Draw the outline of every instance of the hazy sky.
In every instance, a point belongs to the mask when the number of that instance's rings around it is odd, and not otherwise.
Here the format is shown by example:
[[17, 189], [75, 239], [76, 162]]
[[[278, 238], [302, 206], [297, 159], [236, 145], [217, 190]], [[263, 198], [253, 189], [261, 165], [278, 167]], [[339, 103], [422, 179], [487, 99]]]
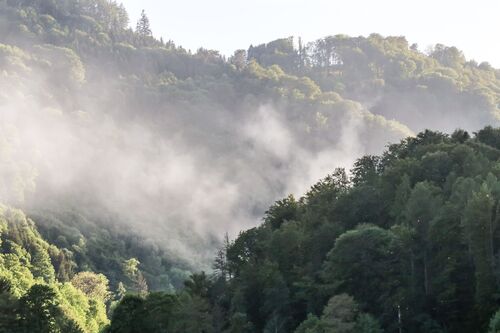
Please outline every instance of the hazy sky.
[[422, 51], [431, 44], [440, 43], [460, 48], [468, 58], [472, 58], [479, 62], [488, 61], [496, 67], [500, 69], [500, 21], [498, 17], [500, 10], [500, 0], [423, 0], [415, 1], [393, 0], [255, 0], [248, 1], [228, 0], [174, 0], [122, 0], [130, 15], [132, 25], [134, 25], [142, 9], [146, 9], [155, 36], [173, 40], [177, 44], [194, 51], [200, 46], [218, 50], [227, 55], [240, 48], [247, 49], [250, 44], [258, 44], [270, 41], [281, 37], [300, 36], [307, 42], [326, 35], [345, 34], [353, 36], [366, 35], [375, 32], [385, 35], [405, 35], [410, 43], [417, 43]]

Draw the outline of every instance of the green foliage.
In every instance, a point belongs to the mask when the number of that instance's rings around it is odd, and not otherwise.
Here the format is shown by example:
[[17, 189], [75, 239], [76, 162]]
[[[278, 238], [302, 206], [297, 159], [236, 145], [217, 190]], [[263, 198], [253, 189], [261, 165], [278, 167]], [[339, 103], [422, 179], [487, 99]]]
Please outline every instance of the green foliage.
[[352, 297], [346, 294], [342, 294], [333, 297], [329, 300], [323, 311], [323, 315], [319, 318], [311, 314], [308, 315], [307, 319], [300, 324], [295, 331], [297, 333], [330, 333], [339, 332], [348, 333], [352, 332], [361, 333], [383, 333], [377, 320], [369, 314], [363, 313], [358, 314], [358, 306]]
[[362, 314], [358, 316], [355, 327], [355, 332], [364, 333], [383, 333], [383, 331], [380, 326], [379, 322], [372, 316], [368, 314]]
[[62, 251], [43, 240], [35, 228], [33, 222], [27, 218], [22, 212], [2, 206], [0, 216], [0, 237], [2, 246], [0, 250], [0, 307], [2, 311], [0, 318], [0, 332], [70, 332], [87, 333], [100, 332], [107, 323], [105, 300], [95, 293], [103, 285], [83, 288], [84, 277], [88, 275], [98, 277], [101, 284], [107, 285], [107, 280], [102, 276], [90, 273], [75, 276], [74, 281], [81, 288], [90, 293], [87, 295], [69, 283], [60, 283], [55, 276], [55, 270], [52, 262], [58, 262]]
[[213, 332], [213, 325], [209, 303], [203, 298], [186, 294], [181, 294], [179, 297], [179, 306], [174, 310], [172, 322], [170, 324], [171, 330], [175, 332], [186, 332], [201, 333], [205, 332], [208, 333]]
[[[48, 0], [0, 1], [0, 109], [9, 110], [18, 100], [42, 119], [69, 119], [79, 132], [91, 121], [133, 119], [163, 139], [178, 127], [188, 130], [191, 142], [202, 142], [238, 161], [249, 143], [234, 139], [225, 118], [239, 126], [262, 104], [269, 104], [288, 124], [303, 159], [334, 150], [376, 152], [384, 144], [408, 137], [379, 156], [368, 155], [355, 161], [350, 177], [340, 168], [317, 183], [301, 198], [287, 197], [268, 208], [262, 225], [243, 232], [233, 241], [227, 241], [216, 260], [217, 275], [189, 274], [190, 267], [156, 243], [123, 230], [119, 221], [86, 201], [95, 194], [83, 196], [78, 185], [66, 192], [45, 183], [47, 178], [20, 140], [19, 128], [4, 120], [0, 125], [0, 201], [30, 208], [30, 197], [41, 199], [27, 217], [19, 211], [0, 206], [0, 331], [100, 332], [107, 323], [106, 312], [113, 313], [108, 332], [374, 332], [445, 332], [475, 332], [485, 330], [498, 302], [499, 213], [500, 141], [499, 119], [500, 75], [492, 66], [467, 61], [459, 49], [437, 44], [427, 56], [401, 37], [384, 37], [374, 34], [368, 37], [328, 36], [297, 47], [292, 37], [238, 51], [228, 60], [218, 52], [201, 48], [194, 53], [152, 37], [149, 19], [143, 11], [136, 30], [128, 29], [129, 18], [123, 6], [108, 0], [56, 1]], [[427, 126], [451, 131], [459, 127], [478, 128], [490, 124], [473, 135], [459, 129], [450, 136], [429, 130], [413, 135]], [[91, 113], [88, 105], [101, 107]], [[496, 330], [496, 315], [490, 328]]]
[[301, 323], [294, 332], [297, 333], [321, 333], [325, 332], [324, 326], [318, 317], [317, 317], [313, 315], [309, 314], [306, 320]]
[[321, 319], [325, 327], [325, 332], [330, 332], [349, 333], [354, 332], [355, 326], [355, 320], [358, 310], [358, 306], [352, 297], [346, 294], [342, 294], [333, 297], [329, 300], [323, 311]]
[[293, 221], [297, 213], [298, 205], [294, 197], [291, 195], [286, 198], [282, 200], [278, 201], [272, 206], [268, 210], [264, 219], [265, 223], [268, 223], [272, 228], [276, 229], [280, 227], [284, 223], [289, 221]]
[[[67, 267], [69, 258], [79, 270], [98, 272], [105, 275], [109, 282], [110, 288], [115, 290], [120, 282], [130, 291], [137, 291], [141, 288], [154, 291], [181, 288], [185, 279], [189, 276], [187, 265], [179, 261], [173, 266], [170, 254], [155, 246], [148, 246], [143, 238], [125, 233], [116, 226], [104, 226], [96, 221], [76, 212], [62, 211], [55, 213], [44, 211], [36, 211], [30, 216], [36, 222], [41, 235], [62, 249], [65, 257], [58, 270], [64, 275], [66, 271], [72, 272], [76, 268], [72, 266]], [[73, 274], [69, 274], [67, 281], [71, 279]], [[138, 261], [135, 265], [129, 265]]]
[[111, 324], [104, 332], [110, 333], [117, 332], [121, 333], [148, 332], [191, 332], [195, 333], [212, 332], [212, 320], [210, 314], [209, 304], [203, 299], [198, 296], [193, 296], [186, 294], [175, 295], [160, 293], [151, 293], [145, 298], [129, 295], [125, 296], [116, 308], [113, 313]]
[[48, 286], [42, 285], [33, 285], [30, 289], [20, 300], [20, 312], [21, 322], [24, 330], [34, 332], [49, 333], [61, 331], [60, 330], [61, 323], [58, 322], [62, 316], [57, 297], [56, 296], [56, 292]]
[[497, 311], [491, 319], [489, 323], [489, 328], [488, 333], [496, 333], [500, 332], [500, 312]]
[[98, 274], [91, 272], [80, 272], [75, 275], [71, 280], [71, 284], [76, 288], [80, 290], [88, 297], [92, 299], [97, 299], [101, 301], [105, 302], [109, 300], [110, 294], [108, 287], [108, 281], [106, 277], [102, 274]]
[[234, 313], [230, 319], [230, 322], [229, 327], [226, 332], [229, 333], [246, 333], [253, 332], [253, 328], [252, 324], [248, 321], [246, 314], [237, 312], [235, 313]]
[[395, 238], [390, 232], [375, 226], [361, 225], [357, 229], [348, 231], [337, 238], [334, 247], [327, 257], [324, 265], [323, 274], [324, 281], [338, 292], [346, 292], [351, 295], [362, 304], [363, 309], [371, 313], [382, 314], [387, 306], [392, 304], [383, 304], [391, 299], [399, 280], [397, 267], [393, 267], [396, 258], [395, 253], [400, 249], [394, 248]]
[[146, 315], [144, 307], [144, 300], [137, 296], [133, 296], [125, 296], [121, 301], [119, 305], [114, 311], [111, 320], [112, 324], [106, 330], [106, 332], [113, 333], [115, 332], [126, 333], [140, 332], [146, 327], [153, 324], [145, 321]]
[[463, 218], [465, 236], [468, 240], [471, 253], [474, 262], [475, 270], [475, 296], [476, 306], [480, 317], [483, 321], [490, 317], [494, 306], [494, 301], [493, 297], [496, 291], [496, 283], [493, 268], [494, 244], [493, 236], [495, 228], [493, 217], [493, 211], [494, 201], [491, 192], [484, 183], [478, 192], [474, 192], [468, 202], [464, 212], [464, 220]]
[[[500, 194], [496, 168], [497, 158], [478, 137], [457, 131], [451, 136], [437, 132], [426, 131], [390, 147], [381, 157], [368, 156], [356, 162], [350, 182], [341, 169], [319, 182], [298, 201], [290, 197], [271, 206], [262, 225], [244, 232], [223, 249], [224, 266], [229, 271], [220, 284], [205, 284], [204, 298], [223, 309], [226, 330], [238, 326], [250, 331], [341, 332], [437, 332], [475, 332], [485, 330], [494, 310], [498, 288], [495, 281], [499, 278], [496, 262], [500, 242], [497, 225]], [[378, 198], [379, 205], [367, 204], [372, 197]]]

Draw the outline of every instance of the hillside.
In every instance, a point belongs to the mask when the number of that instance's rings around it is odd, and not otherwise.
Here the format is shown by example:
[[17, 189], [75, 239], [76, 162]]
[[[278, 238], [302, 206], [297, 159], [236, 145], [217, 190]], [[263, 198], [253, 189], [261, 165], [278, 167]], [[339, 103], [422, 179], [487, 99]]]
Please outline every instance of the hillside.
[[[200, 274], [191, 276], [184, 291], [193, 299], [190, 308], [193, 318], [185, 332], [285, 332], [308, 333], [350, 332], [355, 333], [384, 332], [498, 332], [500, 315], [498, 302], [499, 278], [498, 264], [500, 240], [499, 227], [500, 177], [500, 129], [486, 127], [472, 137], [465, 131], [459, 130], [450, 135], [428, 130], [391, 146], [381, 156], [363, 156], [356, 161], [348, 177], [344, 169], [339, 169], [314, 185], [300, 199], [289, 196], [277, 202], [267, 210], [262, 225], [241, 232], [234, 241], [227, 241], [214, 261], [215, 273], [211, 276]], [[162, 319], [177, 322], [178, 316], [164, 314], [150, 297], [132, 304], [130, 299], [124, 300], [114, 313], [109, 332], [135, 332], [117, 329], [124, 323], [134, 323], [136, 331], [149, 327], [146, 331], [162, 332], [158, 325], [149, 326], [141, 321], [140, 311], [136, 317], [127, 315], [141, 309], [147, 313], [157, 313], [146, 323], [160, 323]]]
[[1, 205], [0, 212], [0, 332], [100, 332], [108, 322], [105, 303], [111, 296], [108, 292], [108, 281], [105, 276], [92, 273], [81, 273], [74, 275], [74, 269], [76, 265], [72, 260], [71, 252], [57, 247], [46, 242], [36, 230], [32, 221], [21, 212]]
[[[458, 48], [438, 44], [425, 52], [402, 37], [332, 35], [305, 44], [300, 38], [283, 38], [226, 56], [212, 49], [187, 50], [174, 42], [153, 38], [145, 13], [135, 29], [131, 29], [125, 7], [109, 0], [0, 0], [0, 200], [6, 225], [26, 224], [35, 242], [44, 249], [45, 266], [54, 276], [45, 280], [28, 266], [24, 287], [12, 287], [11, 266], [0, 265], [9, 280], [3, 296], [16, 308], [34, 286], [43, 285], [59, 295], [79, 273], [103, 274], [113, 295], [99, 303], [109, 314], [126, 291], [141, 296], [129, 296], [120, 306], [157, 307], [160, 302], [175, 319], [142, 316], [142, 324], [160, 324], [182, 331], [189, 313], [200, 315], [195, 331], [292, 332], [305, 320], [298, 332], [321, 332], [323, 307], [333, 295], [350, 294], [342, 299], [363, 314], [350, 316], [377, 323], [389, 332], [397, 331], [395, 306], [399, 307], [407, 332], [473, 332], [475, 327], [485, 328], [496, 307], [496, 298], [487, 296], [496, 280], [496, 186], [500, 115], [500, 70], [465, 58]], [[398, 267], [373, 278], [394, 281], [392, 286], [363, 288], [346, 284], [349, 274], [365, 274], [346, 267], [345, 276], [336, 269], [345, 263], [333, 254], [340, 238], [386, 247], [380, 255]], [[56, 296], [65, 315], [54, 314], [60, 330], [70, 324], [86, 332], [96, 332], [108, 322], [103, 313], [96, 317], [83, 310], [68, 310], [64, 296]], [[489, 196], [484, 211], [493, 211], [481, 221], [491, 221], [488, 251], [471, 243], [474, 231], [467, 206], [474, 197]], [[18, 251], [4, 245], [8, 239], [32, 257], [38, 252], [7, 232], [0, 255], [7, 256]], [[122, 332], [128, 311], [121, 309], [111, 323], [110, 332]], [[219, 278], [191, 273], [212, 270], [213, 259], [225, 240], [227, 249], [217, 254]], [[434, 224], [448, 231], [428, 234]], [[429, 215], [424, 229], [413, 224]], [[388, 256], [386, 252], [402, 252], [400, 259]], [[349, 168], [355, 164], [352, 175], [335, 168]], [[486, 285], [480, 296], [475, 282]], [[445, 273], [431, 270], [446, 266]], [[324, 180], [306, 192], [319, 178]], [[344, 251], [350, 257], [349, 240]], [[19, 326], [24, 317], [14, 316]], [[415, 190], [415, 202], [408, 204]], [[256, 228], [264, 215], [264, 224]]]

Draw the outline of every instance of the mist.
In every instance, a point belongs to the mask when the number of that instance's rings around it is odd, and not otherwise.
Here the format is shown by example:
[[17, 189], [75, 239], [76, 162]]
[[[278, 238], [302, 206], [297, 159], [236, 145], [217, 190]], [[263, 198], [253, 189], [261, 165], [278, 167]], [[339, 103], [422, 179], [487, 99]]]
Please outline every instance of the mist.
[[[349, 168], [357, 157], [363, 154], [380, 152], [384, 146], [382, 137], [375, 147], [368, 148], [358, 139], [364, 129], [363, 119], [349, 114], [337, 126], [336, 139], [324, 144], [312, 144], [306, 136], [307, 131], [293, 119], [287, 118], [286, 111], [270, 103], [256, 105], [252, 108], [218, 111], [216, 123], [184, 124], [188, 130], [182, 127], [160, 134], [149, 123], [130, 116], [113, 117], [95, 104], [80, 104], [77, 110], [65, 110], [52, 99], [48, 106], [42, 103], [36, 90], [27, 87], [9, 94], [9, 102], [0, 107], [0, 123], [2, 127], [2, 163], [0, 173], [3, 182], [2, 201], [21, 207], [29, 211], [75, 209], [91, 217], [112, 214], [114, 222], [132, 233], [137, 233], [160, 244], [172, 253], [197, 265], [209, 264], [219, 240], [226, 232], [233, 238], [242, 230], [258, 225], [266, 209], [275, 201], [289, 194], [299, 197], [314, 183], [338, 167]], [[194, 134], [198, 126], [204, 131], [222, 139], [207, 141]], [[44, 84], [44, 77], [29, 77], [31, 81]], [[166, 115], [162, 121], [166, 123], [179, 121]], [[174, 115], [186, 112], [179, 108], [168, 113]], [[86, 100], [76, 94], [72, 100]], [[8, 89], [8, 82], [1, 82]], [[235, 121], [235, 114], [242, 118]]]
[[[289, 36], [225, 54], [226, 50], [188, 49], [153, 30], [148, 11], [141, 10], [138, 22], [131, 22], [124, 5], [114, 0], [0, 0], [0, 331], [115, 332], [291, 332], [335, 330], [382, 332], [476, 332], [499, 326], [500, 311], [496, 300], [500, 271], [494, 266], [500, 255], [500, 235], [497, 229], [500, 191], [500, 69], [467, 58], [458, 46], [410, 44], [405, 36], [347, 36], [335, 31], [315, 41], [303, 36]], [[297, 25], [318, 19], [315, 15], [303, 15]], [[245, 43], [232, 25], [225, 29]], [[196, 23], [183, 19], [193, 32]], [[256, 30], [256, 24], [246, 27], [249, 33]], [[182, 15], [174, 10], [160, 15]], [[392, 5], [382, 9], [391, 14]]]
[[[467, 74], [492, 79], [491, 67], [467, 62], [456, 48], [437, 47], [432, 57], [408, 46], [404, 38], [373, 35], [368, 38], [326, 37], [301, 50], [307, 57], [299, 69], [293, 38], [279, 40], [243, 51], [244, 58], [227, 60], [214, 51], [200, 49], [195, 55], [145, 36], [137, 48], [129, 44], [117, 44], [114, 55], [104, 56], [47, 44], [27, 46], [25, 40], [9, 36], [9, 43], [21, 45], [24, 49], [1, 44], [3, 70], [0, 80], [0, 159], [1, 201], [24, 209], [29, 212], [70, 210], [79, 212], [98, 223], [112, 224], [125, 233], [138, 235], [199, 267], [209, 264], [225, 233], [234, 238], [241, 231], [258, 225], [269, 205], [289, 194], [300, 197], [315, 183], [339, 167], [350, 169], [355, 160], [366, 154], [379, 154], [387, 146], [426, 128], [454, 129], [458, 127], [473, 130], [497, 120], [498, 108], [491, 95], [496, 86], [490, 84], [465, 86], [457, 80], [459, 67]], [[408, 58], [407, 63], [394, 69], [394, 61], [367, 60], [373, 48], [386, 43]], [[366, 57], [355, 58], [349, 51], [353, 45], [362, 45]], [[449, 68], [437, 62], [438, 56], [449, 62]], [[421, 70], [426, 63], [437, 73]], [[375, 61], [379, 61], [380, 71], [373, 71]], [[408, 80], [404, 89], [399, 86], [403, 79]], [[278, 48], [285, 56], [276, 56]]]

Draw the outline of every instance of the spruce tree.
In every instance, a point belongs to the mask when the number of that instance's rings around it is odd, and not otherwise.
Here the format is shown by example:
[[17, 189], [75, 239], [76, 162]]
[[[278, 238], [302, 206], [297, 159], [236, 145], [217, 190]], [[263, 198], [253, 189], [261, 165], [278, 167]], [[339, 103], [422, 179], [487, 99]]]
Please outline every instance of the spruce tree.
[[136, 28], [136, 33], [143, 37], [147, 37], [152, 36], [152, 32], [150, 26], [149, 18], [147, 16], [145, 12], [145, 10], [142, 10], [140, 19], [138, 20]]

